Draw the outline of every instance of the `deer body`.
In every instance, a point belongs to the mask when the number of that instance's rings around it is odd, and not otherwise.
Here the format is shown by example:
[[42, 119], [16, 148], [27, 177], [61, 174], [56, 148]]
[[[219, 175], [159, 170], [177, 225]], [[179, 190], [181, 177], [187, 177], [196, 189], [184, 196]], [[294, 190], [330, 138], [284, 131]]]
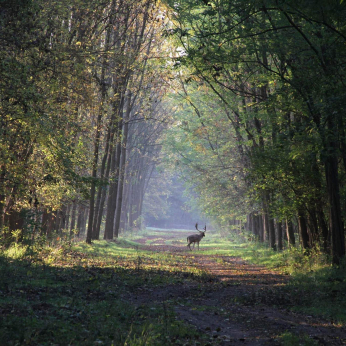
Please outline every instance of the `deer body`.
[[197, 231], [201, 233], [197, 234], [194, 234], [187, 237], [188, 246], [191, 251], [191, 249], [190, 245], [193, 243], [193, 247], [195, 247], [195, 243], [197, 243], [198, 249], [199, 251], [199, 243], [201, 240], [205, 235], [206, 229], [206, 225], [203, 232], [198, 229], [198, 224], [197, 222], [195, 226], [197, 230]]

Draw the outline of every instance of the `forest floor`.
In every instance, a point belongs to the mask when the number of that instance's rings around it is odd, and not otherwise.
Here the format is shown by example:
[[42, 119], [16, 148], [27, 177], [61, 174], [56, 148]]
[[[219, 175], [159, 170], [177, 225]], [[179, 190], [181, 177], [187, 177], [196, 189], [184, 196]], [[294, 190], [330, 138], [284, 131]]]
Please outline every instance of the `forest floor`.
[[16, 244], [0, 253], [0, 346], [26, 345], [31, 346], [73, 345], [94, 346], [224, 346], [228, 345], [289, 346], [346, 345], [345, 311], [346, 307], [346, 277], [344, 268], [320, 270], [310, 265], [303, 267], [302, 276], [290, 276], [287, 264], [275, 258], [271, 265], [275, 264], [278, 270], [271, 270], [266, 267], [249, 263], [239, 257], [252, 258], [252, 262], [268, 263], [269, 256], [285, 255], [247, 243], [235, 242], [216, 233], [208, 233], [200, 244], [200, 249], [188, 250], [186, 239], [190, 231], [146, 229], [136, 234], [127, 234], [113, 241], [96, 241], [90, 246], [82, 238], [74, 241], [57, 239], [56, 243], [34, 249]]
[[144, 237], [136, 240], [141, 249], [157, 252], [173, 253], [177, 256], [191, 257], [197, 268], [207, 273], [208, 277], [202, 282], [196, 283], [189, 281], [157, 288], [140, 288], [123, 298], [138, 306], [160, 303], [174, 309], [177, 318], [196, 328], [202, 333], [207, 334], [220, 345], [346, 345], [346, 329], [330, 321], [300, 313], [294, 312], [294, 308], [304, 297], [304, 292], [292, 292], [292, 288], [287, 291], [286, 287], [290, 281], [290, 277], [275, 271], [269, 270], [263, 267], [250, 264], [237, 257], [218, 255], [203, 254], [203, 240], [200, 245], [200, 251], [167, 244], [174, 244], [176, 239], [182, 239], [182, 232], [167, 232], [159, 237]]

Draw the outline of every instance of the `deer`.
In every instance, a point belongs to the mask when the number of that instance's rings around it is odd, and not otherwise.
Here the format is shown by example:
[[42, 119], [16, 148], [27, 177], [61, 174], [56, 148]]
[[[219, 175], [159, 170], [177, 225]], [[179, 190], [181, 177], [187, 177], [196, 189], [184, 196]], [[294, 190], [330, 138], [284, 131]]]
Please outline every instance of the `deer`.
[[204, 231], [200, 231], [198, 228], [198, 224], [197, 222], [195, 226], [197, 230], [197, 231], [201, 233], [197, 234], [194, 234], [187, 237], [188, 246], [191, 251], [192, 251], [190, 246], [193, 242], [193, 247], [195, 247], [195, 243], [197, 243], [198, 247], [198, 251], [199, 249], [199, 243], [201, 240], [205, 235], [206, 230], [206, 226], [205, 224]]

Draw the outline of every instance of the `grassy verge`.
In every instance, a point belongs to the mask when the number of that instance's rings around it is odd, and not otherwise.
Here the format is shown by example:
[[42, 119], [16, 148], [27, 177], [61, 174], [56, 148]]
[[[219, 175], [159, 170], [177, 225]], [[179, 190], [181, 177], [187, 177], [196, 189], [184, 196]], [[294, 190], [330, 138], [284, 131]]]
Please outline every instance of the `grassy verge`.
[[[236, 235], [228, 236], [225, 241], [231, 245], [227, 255], [238, 256], [251, 263], [269, 268], [291, 277], [290, 284], [277, 290], [278, 300], [287, 307], [295, 311], [301, 312], [313, 316], [322, 317], [337, 325], [342, 326], [346, 326], [346, 261], [337, 267], [331, 266], [331, 262], [327, 255], [318, 249], [314, 249], [304, 253], [301, 249], [287, 247], [282, 251], [274, 251], [264, 244], [253, 242], [244, 242], [243, 236]], [[223, 254], [228, 252], [222, 249]]]

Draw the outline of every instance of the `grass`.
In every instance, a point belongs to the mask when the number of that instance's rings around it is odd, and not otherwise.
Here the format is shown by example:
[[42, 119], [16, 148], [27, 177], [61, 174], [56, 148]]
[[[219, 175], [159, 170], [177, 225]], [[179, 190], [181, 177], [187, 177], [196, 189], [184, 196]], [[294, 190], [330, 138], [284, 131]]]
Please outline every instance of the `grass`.
[[34, 255], [26, 248], [14, 247], [4, 252], [0, 257], [0, 345], [157, 345], [168, 344], [177, 345], [202, 345], [210, 343], [209, 337], [201, 335], [194, 329], [176, 320], [171, 307], [161, 304], [153, 304], [136, 307], [123, 297], [129, 296], [139, 288], [149, 290], [159, 286], [164, 286], [189, 280], [198, 282], [205, 279], [204, 273], [196, 269], [192, 262], [179, 256], [141, 251], [136, 244], [130, 241], [121, 240], [120, 242], [110, 242], [100, 241], [90, 246], [84, 243], [80, 243], [73, 246], [67, 243], [56, 247], [46, 247]]
[[[285, 251], [274, 251], [266, 245], [254, 242], [247, 242], [246, 239], [248, 238], [246, 234], [228, 234], [222, 238], [219, 233], [208, 232], [200, 244], [200, 251], [192, 252], [199, 255], [230, 256], [240, 257], [248, 262], [274, 270], [291, 277], [290, 284], [282, 289], [278, 294], [289, 297], [285, 301], [292, 310], [305, 313], [310, 315], [323, 317], [335, 324], [344, 326], [346, 322], [346, 262], [338, 267], [332, 267], [327, 256], [317, 249], [311, 250], [309, 254], [305, 254], [300, 249], [294, 248], [289, 249], [286, 245]], [[173, 242], [175, 246], [179, 246], [184, 250], [186, 246], [185, 236], [189, 232], [178, 230], [183, 235]], [[148, 229], [146, 235], [154, 235], [157, 241], [162, 235], [162, 231], [156, 230], [148, 234]], [[133, 240], [143, 238], [142, 234], [138, 234]]]
[[[147, 230], [131, 235], [130, 239], [123, 237], [114, 242], [98, 241], [91, 246], [83, 242], [73, 244], [65, 242], [36, 249], [16, 245], [0, 253], [0, 345], [154, 345], [216, 345], [217, 341], [176, 320], [171, 304], [148, 304], [136, 306], [128, 298], [139, 289], [148, 291], [169, 285], [189, 282], [203, 284], [210, 281], [210, 275], [195, 267], [194, 256], [212, 255], [217, 261], [220, 256], [238, 256], [252, 263], [269, 267], [292, 276], [292, 283], [282, 289], [287, 298], [287, 307], [316, 316], [322, 316], [342, 326], [346, 323], [346, 293], [345, 265], [335, 268], [330, 267], [326, 258], [316, 250], [307, 256], [297, 249], [275, 252], [260, 244], [246, 243], [240, 235], [221, 239], [220, 234], [209, 232], [200, 244], [200, 251], [188, 251], [186, 245], [186, 234], [193, 233], [179, 230], [176, 238], [168, 243], [181, 248], [181, 253], [147, 251], [136, 240], [149, 236], [159, 243], [164, 239], [162, 230]], [[287, 345], [297, 336], [286, 333], [280, 339], [281, 345]], [[313, 345], [304, 339], [302, 345]]]
[[302, 336], [298, 336], [293, 334], [289, 332], [285, 332], [278, 338], [281, 342], [282, 346], [291, 346], [295, 345], [306, 346], [317, 346], [318, 342], [317, 341], [310, 338], [306, 335]]
[[[201, 241], [199, 255], [220, 255], [240, 257], [248, 262], [275, 270], [283, 274], [289, 275], [292, 279], [290, 285], [284, 288], [284, 292], [279, 293], [290, 297], [287, 302], [292, 310], [298, 311], [315, 316], [321, 316], [336, 324], [342, 325], [346, 325], [346, 264], [336, 267], [332, 267], [327, 256], [317, 249], [312, 250], [309, 254], [304, 254], [300, 249], [294, 248], [289, 249], [286, 245], [285, 251], [274, 251], [267, 246], [259, 243], [246, 241], [247, 237], [246, 234], [242, 235], [236, 234], [228, 234], [222, 238], [219, 233], [206, 233], [206, 237]], [[186, 247], [185, 236], [188, 232], [180, 230], [181, 238], [176, 240], [173, 245], [180, 246], [184, 249]], [[146, 234], [155, 235], [157, 240], [163, 233], [157, 230]], [[141, 234], [138, 234], [136, 239], [142, 238]]]

